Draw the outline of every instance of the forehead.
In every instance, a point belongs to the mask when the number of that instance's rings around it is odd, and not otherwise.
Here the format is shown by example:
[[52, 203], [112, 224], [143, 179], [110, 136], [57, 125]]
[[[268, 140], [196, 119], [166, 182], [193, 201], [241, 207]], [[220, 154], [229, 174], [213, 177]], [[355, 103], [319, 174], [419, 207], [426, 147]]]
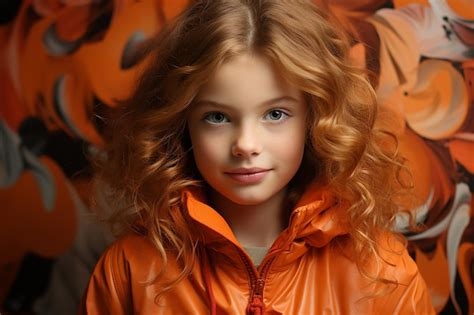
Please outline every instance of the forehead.
[[283, 74], [266, 58], [257, 54], [243, 54], [237, 56], [219, 67], [213, 74], [197, 95], [196, 101], [205, 100], [219, 103], [236, 105], [249, 104], [259, 104], [274, 98], [285, 96], [289, 96], [299, 100], [302, 99], [302, 93], [295, 87], [286, 81]]

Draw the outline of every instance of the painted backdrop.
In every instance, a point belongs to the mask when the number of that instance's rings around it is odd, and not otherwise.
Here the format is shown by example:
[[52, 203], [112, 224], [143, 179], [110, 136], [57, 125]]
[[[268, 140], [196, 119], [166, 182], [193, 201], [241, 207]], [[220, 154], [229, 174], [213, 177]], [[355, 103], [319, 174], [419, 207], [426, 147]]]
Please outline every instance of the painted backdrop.
[[[134, 53], [143, 41], [153, 34], [188, 5], [187, 0], [17, 0], [0, 3], [0, 312], [35, 312], [41, 314], [74, 314], [94, 263], [113, 238], [105, 226], [92, 214], [89, 196], [94, 193], [90, 181], [92, 174], [88, 157], [101, 153], [103, 120], [130, 91], [140, 65]], [[407, 216], [399, 214], [396, 228], [405, 233], [409, 243], [409, 249], [428, 285], [436, 311], [443, 314], [474, 314], [474, 205], [471, 197], [474, 186], [474, 0], [386, 1], [314, 0], [333, 12], [353, 39], [352, 55], [360, 66], [368, 68], [382, 108], [390, 109], [391, 115], [381, 116], [380, 123], [399, 136], [401, 150], [413, 174], [415, 206], [411, 210], [424, 229], [414, 234], [407, 231]]]

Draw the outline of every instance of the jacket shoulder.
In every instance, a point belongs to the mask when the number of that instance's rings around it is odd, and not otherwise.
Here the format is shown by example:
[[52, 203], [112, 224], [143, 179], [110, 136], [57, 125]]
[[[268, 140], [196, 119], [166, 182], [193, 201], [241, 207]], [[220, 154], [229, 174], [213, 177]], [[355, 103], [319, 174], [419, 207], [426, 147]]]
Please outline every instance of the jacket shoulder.
[[[144, 236], [131, 233], [120, 238], [107, 248], [97, 263], [91, 276], [80, 306], [79, 314], [128, 314], [133, 313], [132, 292], [133, 291], [131, 278], [141, 278], [141, 274], [149, 272], [149, 267], [152, 266], [156, 267], [156, 262], [160, 261], [158, 253], [151, 242]], [[142, 278], [146, 280], [146, 275]]]
[[[407, 251], [403, 237], [392, 233], [386, 233], [379, 238], [377, 244], [380, 257], [380, 263], [371, 265], [380, 278], [391, 282], [385, 288], [387, 294], [383, 294], [376, 304], [383, 304], [385, 308], [391, 309], [396, 313], [434, 314], [431, 298], [425, 282], [416, 264]], [[376, 285], [379, 290], [381, 286]]]
[[[415, 263], [409, 254], [402, 236], [389, 232], [384, 232], [377, 237], [375, 241], [376, 253], [368, 254], [362, 259], [357, 259], [352, 240], [348, 238], [341, 242], [330, 251], [328, 271], [330, 275], [327, 279], [344, 292], [343, 296], [348, 296], [352, 307], [356, 309], [356, 313], [411, 314], [434, 314], [430, 295], [424, 280]], [[335, 272], [341, 270], [345, 272], [339, 273]]]
[[419, 273], [416, 263], [413, 260], [408, 253], [403, 237], [396, 234], [386, 232], [380, 236], [377, 241], [377, 250], [381, 260], [380, 267], [373, 266], [373, 269], [380, 272], [382, 276], [385, 276], [402, 285], [410, 283]]
[[104, 255], [121, 255], [126, 258], [127, 261], [132, 262], [136, 260], [144, 261], [142, 260], [145, 255], [152, 257], [158, 254], [157, 250], [147, 236], [131, 232], [121, 237], [109, 247], [106, 251]]

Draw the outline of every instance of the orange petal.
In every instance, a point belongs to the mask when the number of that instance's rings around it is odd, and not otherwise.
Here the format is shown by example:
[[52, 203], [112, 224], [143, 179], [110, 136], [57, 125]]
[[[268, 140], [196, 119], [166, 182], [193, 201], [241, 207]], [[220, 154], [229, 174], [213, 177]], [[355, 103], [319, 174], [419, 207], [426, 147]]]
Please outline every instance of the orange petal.
[[447, 145], [451, 154], [454, 158], [457, 161], [465, 167], [469, 172], [474, 174], [474, 159], [472, 158], [474, 154], [474, 142], [466, 140], [455, 139], [450, 141]]

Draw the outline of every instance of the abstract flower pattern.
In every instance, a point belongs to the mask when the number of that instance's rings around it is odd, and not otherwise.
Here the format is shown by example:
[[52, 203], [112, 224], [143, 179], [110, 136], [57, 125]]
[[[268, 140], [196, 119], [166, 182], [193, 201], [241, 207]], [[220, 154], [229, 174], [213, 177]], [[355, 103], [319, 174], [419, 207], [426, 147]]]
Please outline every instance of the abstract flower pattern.
[[[86, 283], [78, 279], [88, 274], [102, 251], [112, 239], [102, 227], [84, 219], [89, 213], [88, 196], [94, 192], [87, 158], [101, 150], [103, 121], [130, 91], [143, 62], [136, 53], [141, 44], [187, 6], [188, 0], [33, 0], [10, 2], [0, 14], [0, 103], [0, 202], [3, 206], [0, 212], [0, 277], [0, 306], [10, 311], [27, 311], [35, 308], [38, 313], [72, 313]], [[313, 0], [327, 10], [331, 10], [353, 40], [353, 55], [360, 65], [368, 69], [381, 107], [380, 124], [398, 136], [400, 150], [405, 157], [413, 179], [413, 198], [403, 203], [423, 228], [416, 232], [409, 231], [407, 213], [400, 212], [394, 228], [406, 235], [409, 249], [429, 287], [435, 309], [442, 314], [474, 314], [474, 202], [472, 196], [474, 182], [474, 3], [461, 0], [381, 0]], [[56, 267], [42, 278], [46, 285], [21, 304], [14, 293], [24, 269], [24, 256], [30, 254], [57, 259]]]

